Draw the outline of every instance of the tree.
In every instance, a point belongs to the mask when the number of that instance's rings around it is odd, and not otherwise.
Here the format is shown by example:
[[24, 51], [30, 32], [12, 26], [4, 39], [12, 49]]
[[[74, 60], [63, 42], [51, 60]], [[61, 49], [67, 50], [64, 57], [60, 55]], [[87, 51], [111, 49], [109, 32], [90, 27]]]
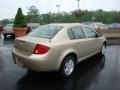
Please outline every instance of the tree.
[[79, 23], [81, 21], [80, 18], [84, 15], [84, 11], [80, 10], [74, 10], [72, 13], [73, 17], [75, 17]]
[[51, 23], [51, 16], [52, 18], [50, 11], [49, 13], [43, 14], [41, 15], [42, 19], [42, 24], [46, 24]]
[[29, 23], [39, 23], [40, 21], [40, 14], [38, 9], [34, 6], [30, 6], [28, 9], [27, 16], [26, 17], [26, 21]]
[[26, 24], [23, 13], [22, 14], [22, 9], [20, 8], [18, 8], [17, 14], [16, 14], [14, 23], [14, 27], [26, 27]]

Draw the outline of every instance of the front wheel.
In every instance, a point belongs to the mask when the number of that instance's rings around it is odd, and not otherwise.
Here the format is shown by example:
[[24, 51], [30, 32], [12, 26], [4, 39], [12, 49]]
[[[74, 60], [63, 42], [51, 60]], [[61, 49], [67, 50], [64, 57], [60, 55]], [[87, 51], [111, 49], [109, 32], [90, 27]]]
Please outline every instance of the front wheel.
[[64, 77], [68, 77], [72, 75], [74, 71], [75, 67], [75, 60], [74, 56], [67, 56], [64, 60], [61, 67], [61, 72]]
[[101, 49], [101, 54], [104, 55], [106, 51], [106, 46], [104, 42]]

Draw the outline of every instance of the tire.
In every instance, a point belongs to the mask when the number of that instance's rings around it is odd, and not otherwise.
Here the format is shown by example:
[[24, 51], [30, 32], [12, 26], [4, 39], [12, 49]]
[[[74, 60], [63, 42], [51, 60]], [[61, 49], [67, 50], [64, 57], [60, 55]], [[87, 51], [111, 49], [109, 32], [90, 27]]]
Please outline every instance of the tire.
[[63, 77], [67, 78], [71, 76], [72, 76], [73, 72], [74, 74], [75, 65], [76, 65], [75, 61], [75, 57], [73, 56], [69, 56], [71, 55], [68, 56], [64, 59], [62, 64], [61, 67], [60, 71]]
[[104, 42], [101, 48], [101, 53], [100, 51], [101, 55], [105, 55], [106, 49], [106, 44]]

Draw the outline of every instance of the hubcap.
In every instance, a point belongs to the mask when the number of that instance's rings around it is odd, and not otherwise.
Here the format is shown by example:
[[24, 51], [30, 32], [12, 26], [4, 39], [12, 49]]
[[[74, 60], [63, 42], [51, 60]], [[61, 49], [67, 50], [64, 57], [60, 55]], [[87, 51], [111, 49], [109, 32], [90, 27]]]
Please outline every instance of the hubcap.
[[73, 71], [74, 67], [74, 63], [72, 59], [68, 59], [70, 60], [66, 60], [68, 61], [66, 62], [64, 67], [64, 71], [66, 75], [70, 75]]
[[102, 47], [102, 54], [106, 54], [105, 53], [106, 48], [104, 44]]

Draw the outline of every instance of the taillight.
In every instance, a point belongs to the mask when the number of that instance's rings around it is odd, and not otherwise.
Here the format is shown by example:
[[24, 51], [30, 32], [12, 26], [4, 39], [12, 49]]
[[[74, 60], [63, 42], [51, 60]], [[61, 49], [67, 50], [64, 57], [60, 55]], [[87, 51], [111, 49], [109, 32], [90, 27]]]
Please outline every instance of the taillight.
[[50, 48], [46, 46], [39, 44], [37, 44], [33, 52], [35, 54], [44, 54], [48, 52]]

